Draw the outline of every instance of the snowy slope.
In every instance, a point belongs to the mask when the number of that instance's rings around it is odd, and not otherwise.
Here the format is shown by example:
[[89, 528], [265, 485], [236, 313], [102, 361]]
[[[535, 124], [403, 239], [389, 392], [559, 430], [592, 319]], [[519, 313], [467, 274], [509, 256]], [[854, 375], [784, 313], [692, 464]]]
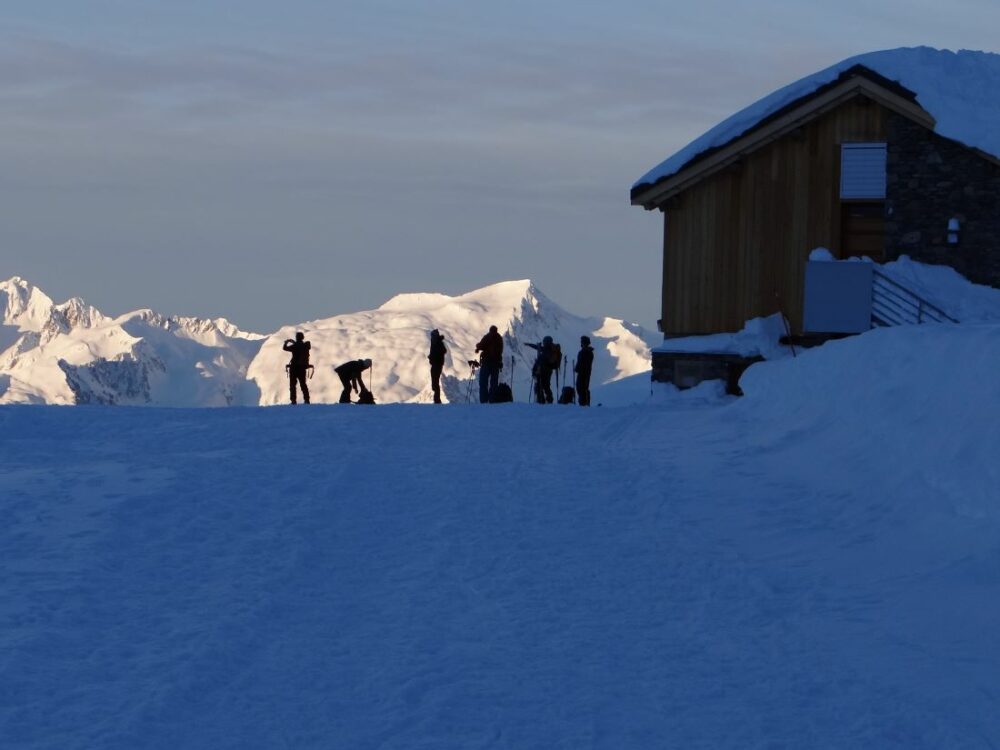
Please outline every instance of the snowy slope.
[[949, 266], [925, 264], [913, 260], [904, 254], [898, 260], [882, 265], [885, 272], [900, 283], [942, 309], [955, 319], [963, 323], [986, 322], [1000, 322], [1000, 289], [973, 283]]
[[145, 309], [111, 319], [76, 297], [59, 305], [25, 280], [15, 277], [0, 284], [0, 308], [5, 312], [0, 324], [0, 403], [101, 404], [138, 404], [214, 406], [257, 403], [259, 395], [245, 378], [248, 364], [259, 348], [261, 336], [240, 331], [225, 319], [210, 320], [163, 316]]
[[287, 403], [288, 389], [284, 366], [290, 356], [280, 349], [285, 339], [294, 337], [295, 330], [304, 331], [313, 348], [312, 361], [316, 369], [309, 386], [315, 402], [337, 402], [343, 387], [332, 368], [350, 359], [373, 359], [373, 390], [380, 402], [431, 402], [428, 359], [429, 331], [437, 327], [445, 337], [449, 349], [443, 374], [445, 397], [450, 402], [466, 400], [470, 359], [478, 359], [474, 347], [493, 324], [505, 336], [505, 364], [501, 379], [510, 382], [510, 356], [514, 356], [513, 374], [515, 398], [526, 400], [530, 386], [530, 367], [536, 353], [523, 344], [540, 341], [545, 334], [561, 344], [569, 366], [579, 349], [579, 336], [590, 335], [595, 351], [593, 383], [600, 384], [650, 370], [650, 346], [661, 338], [633, 324], [610, 318], [585, 318], [568, 313], [541, 293], [528, 279], [500, 283], [455, 297], [439, 294], [404, 294], [393, 298], [375, 310], [345, 315], [283, 328], [267, 339], [248, 371], [261, 393], [262, 405]]
[[836, 80], [843, 72], [857, 65], [865, 66], [886, 78], [897, 82], [916, 95], [917, 103], [936, 120], [935, 133], [1000, 157], [1000, 131], [995, 124], [1000, 121], [1000, 54], [964, 50], [957, 52], [918, 47], [877, 51], [852, 57], [786, 86], [732, 115], [639, 178], [633, 187], [654, 183], [679, 171], [692, 159], [708, 149], [725, 145], [784, 107]]
[[333, 407], [213, 410], [0, 408], [0, 543], [5, 560], [0, 573], [0, 744], [14, 748], [160, 749], [333, 748], [735, 748], [868, 748], [891, 749], [988, 748], [1000, 745], [1000, 519], [999, 326], [887, 328], [748, 369], [743, 400], [677, 399], [662, 407], [567, 409], [391, 406], [368, 410]]

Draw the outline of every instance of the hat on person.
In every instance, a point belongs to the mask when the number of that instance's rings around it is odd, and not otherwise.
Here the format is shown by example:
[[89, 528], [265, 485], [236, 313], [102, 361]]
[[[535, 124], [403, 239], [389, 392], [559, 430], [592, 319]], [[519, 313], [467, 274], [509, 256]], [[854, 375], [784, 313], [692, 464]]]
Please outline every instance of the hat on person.
[[363, 361], [366, 366], [366, 367], [370, 367], [372, 364], [372, 360], [370, 359], [364, 359]]
[[553, 340], [551, 336], [545, 336], [543, 339], [543, 343], [546, 344], [550, 344], [554, 341]]
[[585, 335], [582, 335], [580, 340], [582, 345], [588, 345], [592, 342], [591, 341], [589, 337]]

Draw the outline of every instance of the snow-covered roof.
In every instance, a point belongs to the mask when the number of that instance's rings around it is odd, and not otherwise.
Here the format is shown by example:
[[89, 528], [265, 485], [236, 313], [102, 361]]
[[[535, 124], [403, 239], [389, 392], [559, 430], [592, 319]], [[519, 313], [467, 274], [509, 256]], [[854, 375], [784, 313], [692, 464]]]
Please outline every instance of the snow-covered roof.
[[936, 120], [935, 133], [1000, 157], [1000, 54], [964, 50], [957, 52], [924, 47], [877, 51], [854, 56], [773, 92], [723, 121], [639, 178], [632, 189], [651, 184], [680, 172], [686, 165], [705, 151], [726, 145], [754, 128], [773, 115], [831, 83], [853, 67], [862, 66], [891, 81], [896, 82], [915, 95], [917, 103]]

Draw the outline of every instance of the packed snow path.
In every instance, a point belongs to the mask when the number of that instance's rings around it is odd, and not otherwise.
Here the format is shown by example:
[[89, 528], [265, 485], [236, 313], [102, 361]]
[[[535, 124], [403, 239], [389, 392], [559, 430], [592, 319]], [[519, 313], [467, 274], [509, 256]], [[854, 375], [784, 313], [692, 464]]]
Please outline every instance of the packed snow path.
[[[995, 457], [998, 434], [979, 403], [966, 410], [952, 440], [936, 427], [958, 403], [945, 392], [907, 412], [884, 394], [908, 395], [889, 383], [861, 429], [838, 397], [810, 412], [795, 401], [776, 410], [753, 399], [614, 409], [530, 406], [326, 406], [207, 410], [11, 407], [0, 410], [0, 550], [0, 745], [6, 748], [762, 748], [767, 747], [988, 748], [1000, 745], [1000, 542]], [[997, 343], [992, 330], [969, 342], [971, 348]], [[883, 362], [868, 362], [890, 381]], [[914, 438], [925, 426], [938, 434]]]

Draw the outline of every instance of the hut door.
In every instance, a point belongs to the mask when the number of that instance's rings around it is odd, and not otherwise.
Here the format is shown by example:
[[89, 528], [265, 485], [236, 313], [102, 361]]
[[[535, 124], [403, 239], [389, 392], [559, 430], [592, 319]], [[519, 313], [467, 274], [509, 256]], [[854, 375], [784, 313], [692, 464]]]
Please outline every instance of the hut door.
[[870, 202], [858, 202], [842, 203], [841, 246], [841, 258], [867, 256], [878, 262], [884, 262], [885, 226], [884, 212], [885, 208], [883, 201], [874, 201]]

